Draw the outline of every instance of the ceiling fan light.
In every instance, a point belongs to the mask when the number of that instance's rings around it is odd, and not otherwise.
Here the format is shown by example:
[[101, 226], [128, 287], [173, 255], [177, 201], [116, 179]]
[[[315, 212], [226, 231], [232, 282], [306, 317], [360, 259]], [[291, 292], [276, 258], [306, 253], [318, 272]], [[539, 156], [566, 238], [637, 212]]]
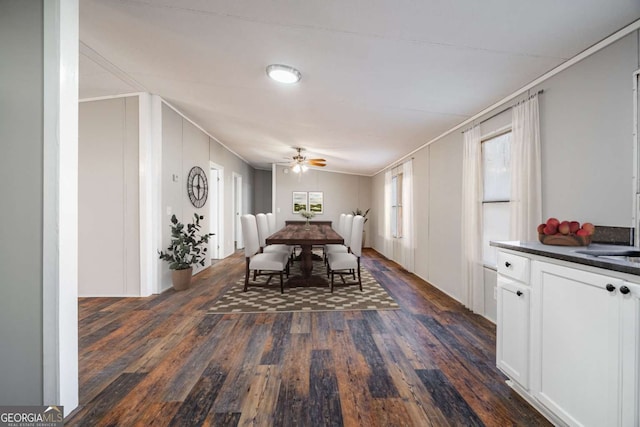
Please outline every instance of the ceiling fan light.
[[276, 64], [271, 64], [266, 69], [267, 75], [272, 79], [281, 83], [290, 84], [294, 84], [301, 80], [301, 73], [296, 69], [292, 67], [286, 65]]
[[292, 171], [295, 173], [299, 173], [301, 172], [301, 168], [299, 164], [295, 164], [292, 168]]
[[307, 165], [303, 164], [301, 167], [302, 171], [305, 172], [309, 169], [308, 168]]

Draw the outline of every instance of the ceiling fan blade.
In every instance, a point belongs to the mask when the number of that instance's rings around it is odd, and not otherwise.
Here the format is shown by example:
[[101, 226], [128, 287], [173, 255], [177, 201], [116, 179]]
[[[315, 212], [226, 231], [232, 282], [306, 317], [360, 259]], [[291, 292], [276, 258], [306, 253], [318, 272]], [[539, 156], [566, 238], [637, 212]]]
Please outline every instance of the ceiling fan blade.
[[308, 159], [308, 161], [325, 162], [326, 162], [326, 160], [321, 158], [311, 158], [313, 159]]
[[321, 167], [325, 167], [326, 165], [326, 163], [318, 162], [313, 162], [309, 161], [308, 164], [311, 166]]

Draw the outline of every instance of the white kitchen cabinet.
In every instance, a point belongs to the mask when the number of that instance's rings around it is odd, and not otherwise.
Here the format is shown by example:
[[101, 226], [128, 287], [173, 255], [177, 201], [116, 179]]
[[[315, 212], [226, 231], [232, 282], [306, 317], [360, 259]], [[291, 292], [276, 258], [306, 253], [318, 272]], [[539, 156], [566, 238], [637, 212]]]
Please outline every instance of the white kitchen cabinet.
[[530, 335], [529, 296], [529, 286], [515, 281], [499, 274], [497, 284], [497, 333], [496, 337], [497, 343], [497, 366], [509, 377], [526, 390], [529, 386], [529, 339]]
[[622, 402], [622, 426], [640, 426], [640, 285], [634, 283], [626, 282], [624, 284], [628, 290], [621, 288], [621, 311], [622, 345], [622, 391], [623, 397]]
[[517, 252], [501, 249], [498, 253], [498, 282], [497, 345], [497, 366], [509, 377], [511, 386], [556, 425], [585, 426], [640, 427], [640, 283], [640, 277], [622, 272], [589, 266], [534, 254]]
[[534, 261], [531, 266], [532, 302], [532, 365], [531, 392], [533, 397], [568, 425], [583, 426], [607, 426], [638, 425], [622, 423], [622, 408], [623, 404], [622, 349], [624, 330], [621, 320], [620, 311], [623, 300], [620, 289], [624, 284], [623, 280], [546, 262]]

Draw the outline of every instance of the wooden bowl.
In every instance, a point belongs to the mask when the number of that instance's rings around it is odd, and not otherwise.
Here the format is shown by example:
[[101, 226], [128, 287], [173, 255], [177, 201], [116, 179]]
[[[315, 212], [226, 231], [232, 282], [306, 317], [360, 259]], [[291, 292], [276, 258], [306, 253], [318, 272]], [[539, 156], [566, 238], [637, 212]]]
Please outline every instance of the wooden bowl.
[[574, 234], [566, 235], [559, 234], [551, 235], [546, 235], [542, 233], [539, 233], [539, 241], [544, 244], [548, 245], [565, 246], [587, 246], [591, 243], [592, 237], [591, 235], [587, 236], [578, 236]]

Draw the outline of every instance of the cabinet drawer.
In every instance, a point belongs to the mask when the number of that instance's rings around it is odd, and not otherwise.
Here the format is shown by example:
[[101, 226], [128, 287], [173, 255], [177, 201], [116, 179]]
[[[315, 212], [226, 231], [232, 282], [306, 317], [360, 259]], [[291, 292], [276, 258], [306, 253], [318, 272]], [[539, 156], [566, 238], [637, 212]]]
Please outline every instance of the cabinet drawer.
[[509, 277], [524, 283], [529, 284], [529, 275], [530, 261], [528, 258], [501, 251], [498, 251], [498, 257], [497, 270], [499, 274]]

